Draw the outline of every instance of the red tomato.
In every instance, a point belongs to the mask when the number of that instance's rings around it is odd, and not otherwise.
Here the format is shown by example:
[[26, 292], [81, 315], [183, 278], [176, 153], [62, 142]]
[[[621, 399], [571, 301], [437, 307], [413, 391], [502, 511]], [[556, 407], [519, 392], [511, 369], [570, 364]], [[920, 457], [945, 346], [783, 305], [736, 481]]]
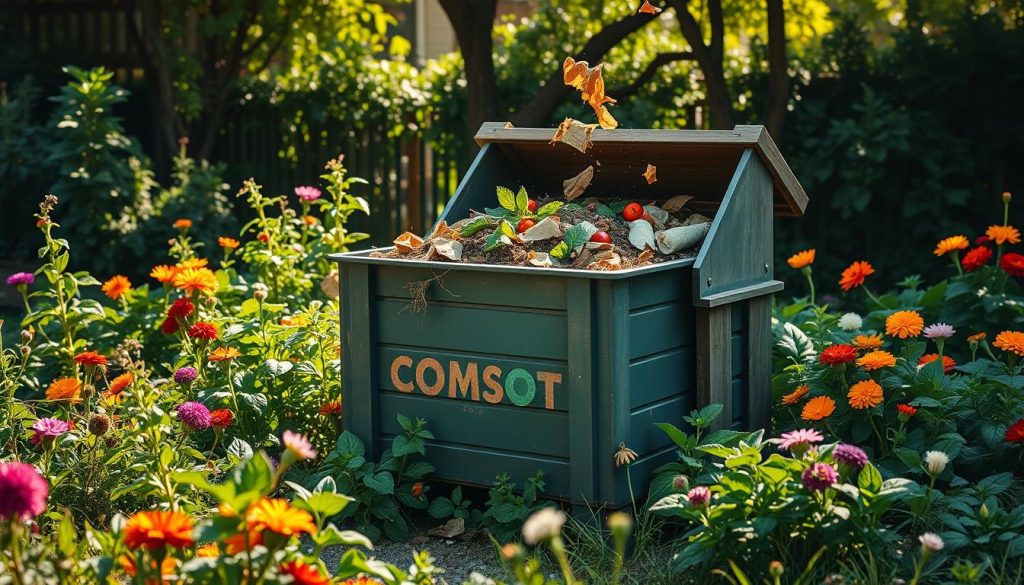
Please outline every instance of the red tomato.
[[626, 221], [635, 221], [641, 219], [644, 214], [644, 208], [639, 204], [634, 202], [627, 205], [623, 210], [622, 215]]
[[536, 212], [537, 208], [537, 204], [536, 200], [532, 199], [529, 199], [528, 204], [528, 211], [532, 213]]
[[536, 222], [532, 219], [528, 218], [523, 218], [518, 224], [516, 228], [517, 233], [522, 233], [534, 226]]
[[603, 243], [612, 243], [612, 239], [608, 232], [602, 230], [598, 230], [591, 236], [590, 241], [594, 242]]

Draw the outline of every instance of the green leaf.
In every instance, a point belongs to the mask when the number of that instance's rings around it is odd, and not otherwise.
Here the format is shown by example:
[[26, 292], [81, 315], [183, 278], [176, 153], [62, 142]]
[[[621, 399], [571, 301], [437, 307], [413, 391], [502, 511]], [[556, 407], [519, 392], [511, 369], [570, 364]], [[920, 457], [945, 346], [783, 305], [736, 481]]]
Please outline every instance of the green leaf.
[[921, 468], [922, 462], [920, 454], [913, 450], [902, 448], [898, 448], [894, 450], [894, 454], [906, 465], [912, 469], [916, 470]]
[[488, 216], [481, 216], [469, 222], [462, 227], [459, 234], [463, 237], [469, 237], [484, 229], [495, 225], [497, 221], [493, 218]]
[[392, 444], [392, 452], [395, 457], [400, 457], [419, 453], [425, 455], [425, 449], [424, 442], [419, 439], [411, 439], [405, 435], [396, 436]]
[[557, 245], [549, 251], [549, 255], [554, 258], [561, 260], [567, 258], [571, 252], [572, 248], [570, 248], [566, 242], [562, 241]]
[[514, 212], [516, 209], [516, 195], [509, 189], [498, 185], [497, 190], [497, 197], [499, 205], [506, 210]]
[[295, 506], [319, 515], [323, 518], [329, 518], [342, 512], [348, 504], [355, 499], [341, 494], [329, 492], [318, 492], [306, 498], [301, 498], [293, 502]]
[[516, 212], [520, 215], [528, 214], [529, 197], [525, 188], [521, 186], [516, 195], [515, 204]]
[[586, 243], [587, 239], [587, 230], [583, 225], [577, 224], [568, 229], [563, 236], [564, 243], [572, 250]]
[[614, 209], [602, 203], [598, 203], [597, 206], [596, 213], [602, 217], [611, 218], [615, 218], [619, 215]]
[[454, 512], [455, 507], [451, 499], [440, 497], [433, 500], [430, 504], [427, 511], [431, 517], [441, 519], [449, 517]]
[[334, 545], [359, 546], [363, 546], [369, 550], [373, 550], [373, 545], [372, 541], [361, 533], [351, 530], [341, 530], [333, 524], [328, 524], [318, 533], [312, 537], [313, 541], [322, 547]]
[[552, 215], [558, 212], [562, 208], [563, 204], [561, 201], [552, 201], [542, 206], [537, 210], [536, 215], [539, 217], [544, 218]]
[[514, 226], [506, 220], [502, 220], [499, 225], [499, 228], [502, 234], [506, 235], [508, 238], [512, 239], [516, 238], [516, 230]]
[[70, 512], [66, 510], [61, 520], [58, 530], [58, 548], [65, 558], [76, 558], [78, 536]]
[[708, 454], [725, 459], [739, 454], [738, 449], [728, 447], [718, 444], [706, 444], [698, 447], [697, 449]]
[[264, 367], [268, 374], [274, 377], [280, 377], [292, 370], [294, 364], [290, 361], [281, 361], [273, 359], [267, 359], [264, 363]]
[[511, 244], [511, 240], [499, 229], [495, 229], [485, 240], [484, 251], [489, 251], [499, 247]]
[[690, 445], [690, 436], [670, 423], [655, 423], [655, 426], [665, 432], [674, 443], [682, 449], [689, 449]]
[[373, 475], [365, 475], [362, 480], [365, 485], [377, 493], [383, 495], [393, 495], [395, 487], [393, 476], [389, 473], [385, 472], [379, 472]]
[[877, 468], [872, 463], [868, 462], [860, 472], [858, 478], [858, 485], [864, 492], [876, 495], [881, 488], [883, 480], [881, 475]]

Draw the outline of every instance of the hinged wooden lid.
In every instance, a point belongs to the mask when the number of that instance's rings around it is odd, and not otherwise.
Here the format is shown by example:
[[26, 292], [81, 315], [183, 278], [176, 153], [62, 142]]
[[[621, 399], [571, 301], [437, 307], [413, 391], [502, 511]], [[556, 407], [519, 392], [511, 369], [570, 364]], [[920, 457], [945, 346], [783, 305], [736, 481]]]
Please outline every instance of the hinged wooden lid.
[[[754, 149], [770, 173], [774, 186], [774, 213], [780, 216], [802, 216], [809, 199], [764, 126], [740, 125], [731, 130], [665, 130], [595, 129], [592, 135], [593, 147], [585, 154], [565, 144], [549, 144], [555, 129], [543, 128], [507, 128], [505, 123], [487, 122], [482, 125], [475, 138], [479, 145], [493, 144], [503, 149], [523, 176], [523, 181], [551, 194], [561, 193], [563, 181], [593, 164], [596, 172], [590, 188], [602, 194], [641, 199], [664, 199], [678, 195], [693, 195], [697, 201], [719, 203], [726, 192], [744, 149]], [[649, 186], [642, 175], [648, 163], [657, 166], [657, 182]]]

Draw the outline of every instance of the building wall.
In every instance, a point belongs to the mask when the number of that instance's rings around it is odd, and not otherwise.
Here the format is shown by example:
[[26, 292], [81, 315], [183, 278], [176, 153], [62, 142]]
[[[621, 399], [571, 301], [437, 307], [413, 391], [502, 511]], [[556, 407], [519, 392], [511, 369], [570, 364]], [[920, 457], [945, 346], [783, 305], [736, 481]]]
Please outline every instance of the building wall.
[[[416, 58], [420, 63], [458, 49], [457, 41], [453, 30], [438, 0], [416, 0], [416, 14], [417, 21], [415, 47]], [[534, 2], [530, 0], [498, 0], [497, 7], [497, 16], [513, 15], [517, 18], [527, 17], [534, 9]]]

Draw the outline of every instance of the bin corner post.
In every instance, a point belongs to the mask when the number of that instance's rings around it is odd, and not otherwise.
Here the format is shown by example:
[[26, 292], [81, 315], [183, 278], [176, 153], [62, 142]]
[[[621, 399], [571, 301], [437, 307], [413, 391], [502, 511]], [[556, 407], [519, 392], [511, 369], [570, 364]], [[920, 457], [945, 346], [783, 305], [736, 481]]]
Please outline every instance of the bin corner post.
[[341, 319], [343, 323], [341, 336], [342, 352], [342, 383], [343, 429], [354, 433], [366, 446], [366, 459], [376, 461], [380, 456], [379, 417], [377, 383], [375, 312], [370, 267], [364, 264], [342, 263], [340, 267], [341, 301]]
[[747, 370], [748, 375], [747, 386], [748, 391], [745, 427], [751, 430], [767, 428], [771, 417], [772, 376], [771, 353], [772, 340], [771, 325], [771, 313], [772, 299], [771, 294], [753, 298], [748, 301]]
[[594, 430], [595, 411], [593, 386], [593, 328], [591, 284], [589, 279], [571, 278], [567, 280], [566, 292], [567, 296], [568, 350], [568, 382], [569, 466], [569, 479], [570, 497], [572, 501], [594, 502], [596, 469]]
[[695, 327], [696, 331], [696, 395], [698, 408], [712, 404], [722, 404], [723, 414], [713, 428], [731, 428], [733, 417], [731, 383], [731, 341], [732, 309], [731, 305], [722, 305], [714, 307], [696, 307]]

